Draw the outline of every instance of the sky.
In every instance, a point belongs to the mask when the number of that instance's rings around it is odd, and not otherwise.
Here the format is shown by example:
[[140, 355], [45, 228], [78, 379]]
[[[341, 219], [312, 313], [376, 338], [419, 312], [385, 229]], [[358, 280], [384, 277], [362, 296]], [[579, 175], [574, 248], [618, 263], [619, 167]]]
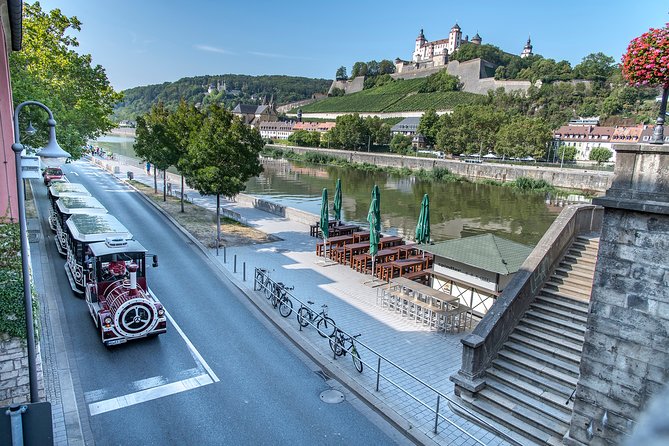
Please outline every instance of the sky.
[[174, 81], [184, 77], [204, 75], [241, 74], [256, 75], [277, 74], [332, 79], [338, 67], [346, 66], [349, 73], [355, 61], [411, 59], [415, 40], [422, 28], [428, 41], [447, 38], [450, 29], [456, 22], [470, 39], [478, 32], [484, 43], [492, 44], [510, 53], [520, 54], [530, 35], [535, 53], [556, 60], [567, 60], [574, 66], [590, 53], [603, 52], [619, 61], [630, 40], [652, 28], [663, 27], [669, 20], [669, 3], [665, 0], [503, 0], [488, 0], [449, 2], [444, 0], [400, 1], [395, 0], [346, 2], [289, 0], [285, 1], [173, 0], [40, 0], [43, 10], [60, 9], [66, 16], [76, 16], [82, 23], [82, 31], [72, 33], [80, 42], [78, 52], [92, 55], [93, 63], [103, 65], [115, 90]]

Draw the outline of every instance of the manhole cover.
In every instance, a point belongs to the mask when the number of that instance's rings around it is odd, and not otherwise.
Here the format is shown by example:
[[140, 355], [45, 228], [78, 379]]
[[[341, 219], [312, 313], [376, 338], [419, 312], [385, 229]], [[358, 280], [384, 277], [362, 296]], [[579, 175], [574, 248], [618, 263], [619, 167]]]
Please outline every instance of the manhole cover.
[[320, 395], [320, 399], [324, 402], [330, 404], [335, 404], [344, 401], [344, 396], [342, 392], [332, 389], [323, 391]]

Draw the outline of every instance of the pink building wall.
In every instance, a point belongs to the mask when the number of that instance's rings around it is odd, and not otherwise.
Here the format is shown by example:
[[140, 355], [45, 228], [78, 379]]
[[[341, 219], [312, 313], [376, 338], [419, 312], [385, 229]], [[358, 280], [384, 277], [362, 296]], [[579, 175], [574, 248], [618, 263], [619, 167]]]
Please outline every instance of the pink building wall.
[[0, 221], [18, 221], [18, 215], [16, 181], [15, 156], [11, 148], [14, 139], [13, 130], [13, 108], [9, 69], [8, 54], [12, 44], [7, 41], [3, 20], [0, 20], [0, 146], [1, 150], [0, 157]]

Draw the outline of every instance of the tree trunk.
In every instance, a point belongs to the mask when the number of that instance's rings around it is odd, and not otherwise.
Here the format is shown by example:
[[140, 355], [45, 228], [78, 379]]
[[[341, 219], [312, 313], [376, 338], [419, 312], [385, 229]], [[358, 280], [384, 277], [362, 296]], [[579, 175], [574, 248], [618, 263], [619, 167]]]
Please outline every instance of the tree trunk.
[[216, 198], [217, 208], [216, 212], [217, 230], [217, 236], [216, 251], [217, 257], [219, 252], [220, 238], [220, 194], [217, 194]]
[[154, 174], [154, 193], [157, 194], [157, 170], [154, 165], [154, 170], [153, 168]]
[[167, 188], [166, 175], [166, 170], [163, 170], [163, 201], [166, 202], [166, 197], [167, 193], [166, 186]]
[[185, 212], [184, 207], [184, 178], [182, 174], [181, 177], [181, 211], [182, 213]]

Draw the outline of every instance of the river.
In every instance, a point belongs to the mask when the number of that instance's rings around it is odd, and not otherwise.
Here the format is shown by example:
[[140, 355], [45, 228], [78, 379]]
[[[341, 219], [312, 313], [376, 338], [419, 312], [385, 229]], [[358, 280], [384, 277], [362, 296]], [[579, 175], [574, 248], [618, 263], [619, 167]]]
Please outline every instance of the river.
[[[426, 193], [430, 196], [431, 238], [435, 242], [485, 233], [490, 233], [525, 244], [536, 244], [563, 208], [548, 204], [544, 194], [520, 192], [514, 188], [465, 182], [441, 182], [423, 181], [416, 178], [330, 166], [310, 165], [282, 160], [263, 159], [265, 170], [259, 177], [248, 180], [246, 193], [319, 215], [322, 189], [327, 187], [330, 201], [333, 201], [336, 179], [340, 178], [342, 182], [343, 202], [342, 219], [367, 226], [366, 218], [370, 202], [371, 189], [377, 183], [381, 191], [382, 231], [412, 239], [420, 209], [422, 195]], [[107, 150], [128, 156], [134, 156], [133, 138], [107, 135], [98, 139], [94, 144]]]

